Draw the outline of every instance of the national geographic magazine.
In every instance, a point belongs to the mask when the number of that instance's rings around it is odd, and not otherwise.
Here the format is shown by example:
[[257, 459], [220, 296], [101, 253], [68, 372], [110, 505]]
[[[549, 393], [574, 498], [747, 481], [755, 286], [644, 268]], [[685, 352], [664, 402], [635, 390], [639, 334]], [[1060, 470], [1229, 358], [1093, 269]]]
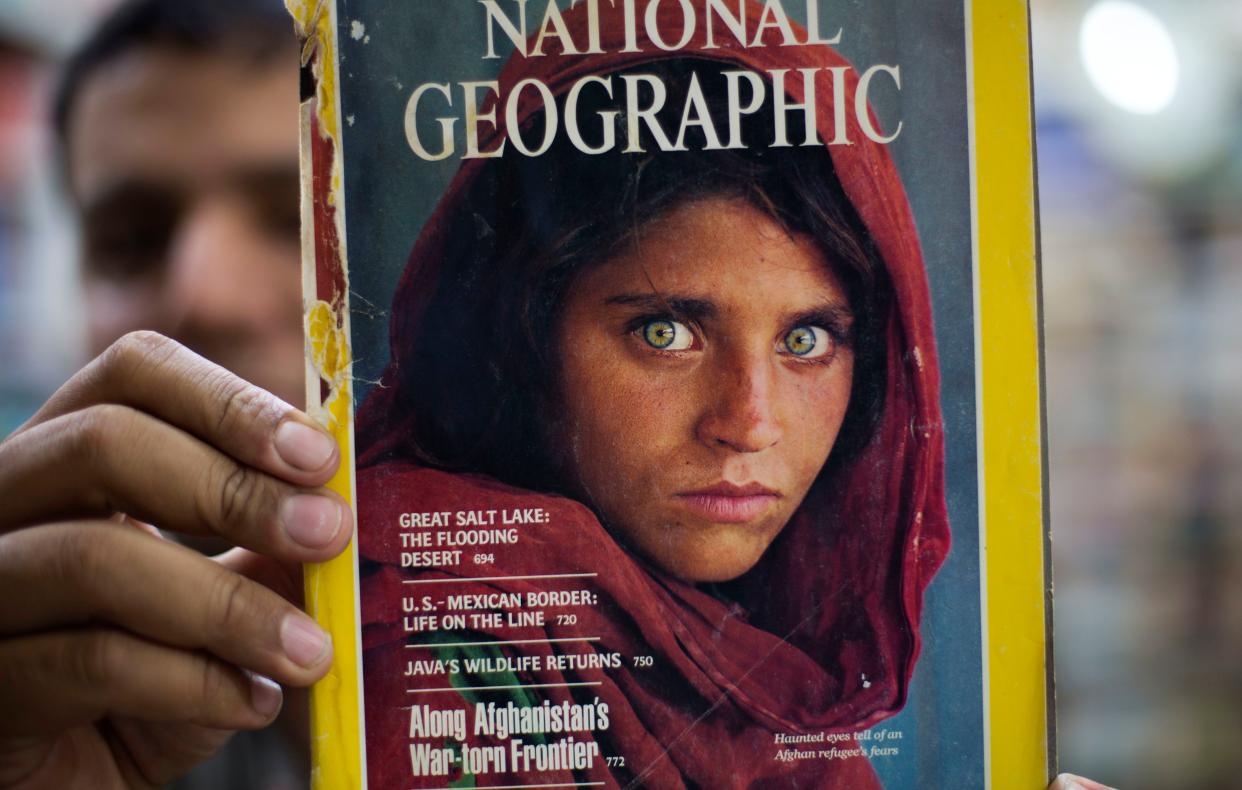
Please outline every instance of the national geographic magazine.
[[307, 571], [307, 607], [334, 635], [337, 664], [313, 695], [316, 788], [1043, 788], [1055, 768], [1027, 10], [1024, 3], [933, 0], [289, 0], [303, 38], [304, 264], [310, 410], [336, 430], [345, 463], [334, 485], [358, 512], [357, 537], [346, 556]]

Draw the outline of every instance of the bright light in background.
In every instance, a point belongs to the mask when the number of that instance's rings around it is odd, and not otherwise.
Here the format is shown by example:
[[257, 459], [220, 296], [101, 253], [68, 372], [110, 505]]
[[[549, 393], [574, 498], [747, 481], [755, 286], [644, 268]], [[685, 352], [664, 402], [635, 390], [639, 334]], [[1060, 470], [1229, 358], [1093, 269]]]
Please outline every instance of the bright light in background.
[[1148, 10], [1134, 3], [1123, 0], [1103, 0], [1094, 5], [1084, 16], [1079, 38], [1080, 53], [1090, 81], [1108, 100], [1125, 110], [1139, 114], [1155, 114], [1166, 108], [1171, 102], [1178, 88], [1180, 72], [1178, 55], [1170, 33], [1160, 19]]

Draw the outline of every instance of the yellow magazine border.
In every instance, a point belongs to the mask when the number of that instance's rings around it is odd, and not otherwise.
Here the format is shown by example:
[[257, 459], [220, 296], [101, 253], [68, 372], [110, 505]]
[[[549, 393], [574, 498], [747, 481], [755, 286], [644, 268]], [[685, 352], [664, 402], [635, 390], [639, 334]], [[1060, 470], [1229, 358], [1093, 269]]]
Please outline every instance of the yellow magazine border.
[[[334, 658], [329, 674], [311, 689], [311, 789], [316, 790], [354, 790], [365, 787], [364, 722], [361, 716], [362, 688], [356, 539], [342, 555], [327, 563], [306, 566], [304, 582], [307, 612], [334, 637]], [[307, 398], [311, 414], [331, 428], [340, 449], [341, 467], [327, 486], [355, 506], [353, 422], [348, 292], [342, 294], [335, 308], [318, 299], [313, 229], [321, 217], [316, 216], [309, 184], [303, 179], [302, 211], [303, 239], [303, 289], [308, 361]], [[319, 131], [334, 142], [329, 203], [334, 207], [341, 269], [348, 281], [348, 259], [344, 229], [343, 164], [339, 155], [341, 126], [336, 33], [336, 3], [332, 0], [285, 0], [303, 44], [302, 69], [314, 68], [315, 96], [303, 98], [300, 149], [303, 173], [309, 171], [311, 158], [311, 113], [317, 116]], [[320, 386], [323, 380], [331, 384], [330, 398], [321, 402]]]
[[1055, 770], [1054, 723], [1050, 674], [1050, 568], [1047, 550], [1047, 510], [1040, 298], [1028, 7], [1025, 0], [967, 2], [970, 37], [971, 135], [974, 178], [977, 347], [981, 449], [981, 563], [985, 628], [985, 751], [989, 788], [1043, 788]]

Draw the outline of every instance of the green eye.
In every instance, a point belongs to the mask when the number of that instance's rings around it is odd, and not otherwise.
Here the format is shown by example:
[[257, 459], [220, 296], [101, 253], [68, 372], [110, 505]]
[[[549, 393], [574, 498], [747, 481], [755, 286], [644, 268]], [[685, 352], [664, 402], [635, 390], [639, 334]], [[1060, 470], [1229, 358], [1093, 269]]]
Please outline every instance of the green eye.
[[672, 351], [689, 349], [693, 342], [693, 335], [688, 327], [678, 322], [666, 319], [657, 319], [645, 323], [641, 328], [641, 334], [646, 343], [655, 349]]
[[789, 331], [783, 338], [783, 344], [787, 352], [801, 358], [811, 359], [824, 357], [832, 351], [833, 345], [831, 337], [826, 330], [817, 326], [799, 326]]

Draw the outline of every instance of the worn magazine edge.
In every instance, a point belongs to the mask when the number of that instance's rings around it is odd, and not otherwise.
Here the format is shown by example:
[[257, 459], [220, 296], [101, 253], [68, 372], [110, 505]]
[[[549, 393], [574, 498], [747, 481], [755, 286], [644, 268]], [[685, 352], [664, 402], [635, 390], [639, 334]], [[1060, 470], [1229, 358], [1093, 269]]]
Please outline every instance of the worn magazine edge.
[[1050, 616], [1045, 447], [1039, 293], [1029, 21], [1026, 2], [984, 3], [968, 3], [972, 102], [972, 143], [977, 243], [978, 334], [984, 341], [978, 348], [982, 384], [980, 396], [981, 488], [987, 486], [981, 514], [981, 549], [985, 611], [985, 709], [988, 787], [1043, 787], [1056, 767], [1051, 696]]
[[[303, 291], [306, 338], [308, 412], [333, 432], [340, 451], [340, 468], [327, 486], [355, 506], [355, 489], [348, 269], [344, 223], [343, 174], [336, 33], [335, 0], [285, 0], [302, 45], [301, 135]], [[355, 538], [345, 552], [330, 562], [305, 566], [306, 611], [332, 636], [334, 651], [331, 671], [311, 689], [311, 788], [351, 790], [366, 787], [362, 694], [357, 542]], [[316, 172], [329, 174], [327, 181], [315, 181]], [[335, 242], [327, 247], [319, 242], [327, 235]]]
[[[1040, 220], [1038, 153], [1033, 88], [1029, 103], [1031, 114], [1029, 126], [1032, 140], [1031, 150], [1032, 196], [1031, 203], [1034, 213], [1034, 239], [1039, 377], [1040, 386], [1039, 413], [1041, 424], [1040, 434], [1043, 445], [1041, 471], [1043, 478], [1042, 495], [1043, 557], [1045, 620], [1045, 667], [1046, 739], [1047, 745], [1046, 768], [1049, 779], [1058, 773], [1058, 753], [1056, 703], [1055, 650], [1053, 560], [1052, 553], [1049, 436], [1048, 424], [1044, 293], [1043, 280], [1042, 236]], [[1029, 4], [1027, 10], [1028, 72], [1034, 75], [1033, 44]]]

